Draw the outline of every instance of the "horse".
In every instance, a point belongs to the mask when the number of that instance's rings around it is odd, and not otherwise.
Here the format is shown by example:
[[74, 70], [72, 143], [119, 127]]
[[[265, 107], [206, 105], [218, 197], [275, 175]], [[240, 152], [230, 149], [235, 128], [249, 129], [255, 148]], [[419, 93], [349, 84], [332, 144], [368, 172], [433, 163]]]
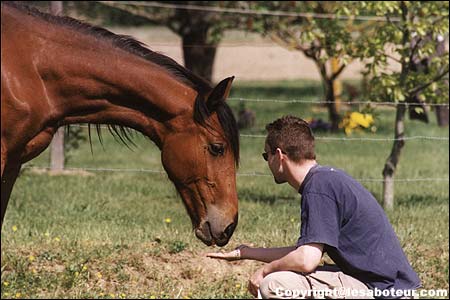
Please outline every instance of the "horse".
[[118, 35], [107, 30], [66, 16], [54, 16], [26, 6], [2, 2], [1, 9], [1, 218], [2, 224], [10, 195], [22, 164], [34, 158], [47, 148], [59, 127], [77, 123], [88, 124], [100, 128], [100, 124], [105, 124], [123, 140], [130, 140], [130, 130], [138, 131], [154, 142], [161, 151], [161, 160], [165, 171], [181, 197], [191, 221], [196, 237], [209, 246], [214, 245], [223, 246], [227, 244], [237, 226], [238, 218], [238, 198], [236, 188], [236, 173], [239, 163], [239, 136], [236, 120], [231, 109], [225, 101], [229, 95], [234, 76], [226, 78], [213, 87], [209, 82], [197, 76], [168, 57], [150, 50], [148, 46], [130, 36]]

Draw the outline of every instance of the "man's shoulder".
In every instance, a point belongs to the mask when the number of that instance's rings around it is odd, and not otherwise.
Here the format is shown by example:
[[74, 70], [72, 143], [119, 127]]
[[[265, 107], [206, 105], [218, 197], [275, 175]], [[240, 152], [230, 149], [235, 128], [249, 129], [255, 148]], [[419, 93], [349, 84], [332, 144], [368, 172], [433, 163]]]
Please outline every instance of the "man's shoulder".
[[310, 182], [321, 182], [331, 180], [334, 182], [335, 180], [344, 179], [350, 179], [351, 177], [344, 171], [335, 167], [331, 166], [318, 166], [318, 167], [314, 169], [312, 173], [310, 178]]
[[344, 171], [338, 168], [331, 166], [319, 166], [312, 171], [307, 181], [304, 186], [303, 193], [309, 193], [313, 192], [320, 193], [326, 193], [336, 189], [340, 189], [344, 186], [353, 186], [357, 185], [357, 181]]

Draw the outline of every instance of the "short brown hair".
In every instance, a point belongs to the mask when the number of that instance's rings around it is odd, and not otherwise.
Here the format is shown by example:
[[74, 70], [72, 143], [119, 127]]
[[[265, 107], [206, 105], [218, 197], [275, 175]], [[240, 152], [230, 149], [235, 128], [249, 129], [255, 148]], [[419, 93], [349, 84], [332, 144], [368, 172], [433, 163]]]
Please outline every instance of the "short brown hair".
[[288, 115], [278, 119], [266, 126], [266, 130], [268, 131], [268, 135], [266, 141], [272, 152], [275, 152], [277, 148], [279, 148], [286, 153], [290, 160], [298, 163], [306, 159], [315, 159], [316, 157], [314, 149], [314, 136], [307, 122], [295, 116]]

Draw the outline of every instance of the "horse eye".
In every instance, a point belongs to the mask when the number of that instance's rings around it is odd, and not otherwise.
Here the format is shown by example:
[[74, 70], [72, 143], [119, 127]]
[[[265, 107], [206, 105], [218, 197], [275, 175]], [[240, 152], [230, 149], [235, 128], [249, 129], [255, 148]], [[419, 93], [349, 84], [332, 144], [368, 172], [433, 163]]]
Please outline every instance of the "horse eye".
[[223, 155], [224, 153], [224, 146], [221, 144], [210, 144], [209, 146], [209, 150], [212, 155], [216, 156]]

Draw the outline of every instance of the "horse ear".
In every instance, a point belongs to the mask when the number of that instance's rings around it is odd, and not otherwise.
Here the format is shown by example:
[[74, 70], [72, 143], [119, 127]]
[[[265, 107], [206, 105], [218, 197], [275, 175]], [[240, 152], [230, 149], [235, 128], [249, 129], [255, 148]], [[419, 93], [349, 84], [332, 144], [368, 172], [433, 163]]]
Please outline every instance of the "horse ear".
[[221, 81], [211, 92], [208, 96], [206, 102], [207, 107], [210, 112], [213, 112], [215, 109], [221, 102], [226, 100], [229, 95], [234, 77], [235, 76], [231, 76]]

